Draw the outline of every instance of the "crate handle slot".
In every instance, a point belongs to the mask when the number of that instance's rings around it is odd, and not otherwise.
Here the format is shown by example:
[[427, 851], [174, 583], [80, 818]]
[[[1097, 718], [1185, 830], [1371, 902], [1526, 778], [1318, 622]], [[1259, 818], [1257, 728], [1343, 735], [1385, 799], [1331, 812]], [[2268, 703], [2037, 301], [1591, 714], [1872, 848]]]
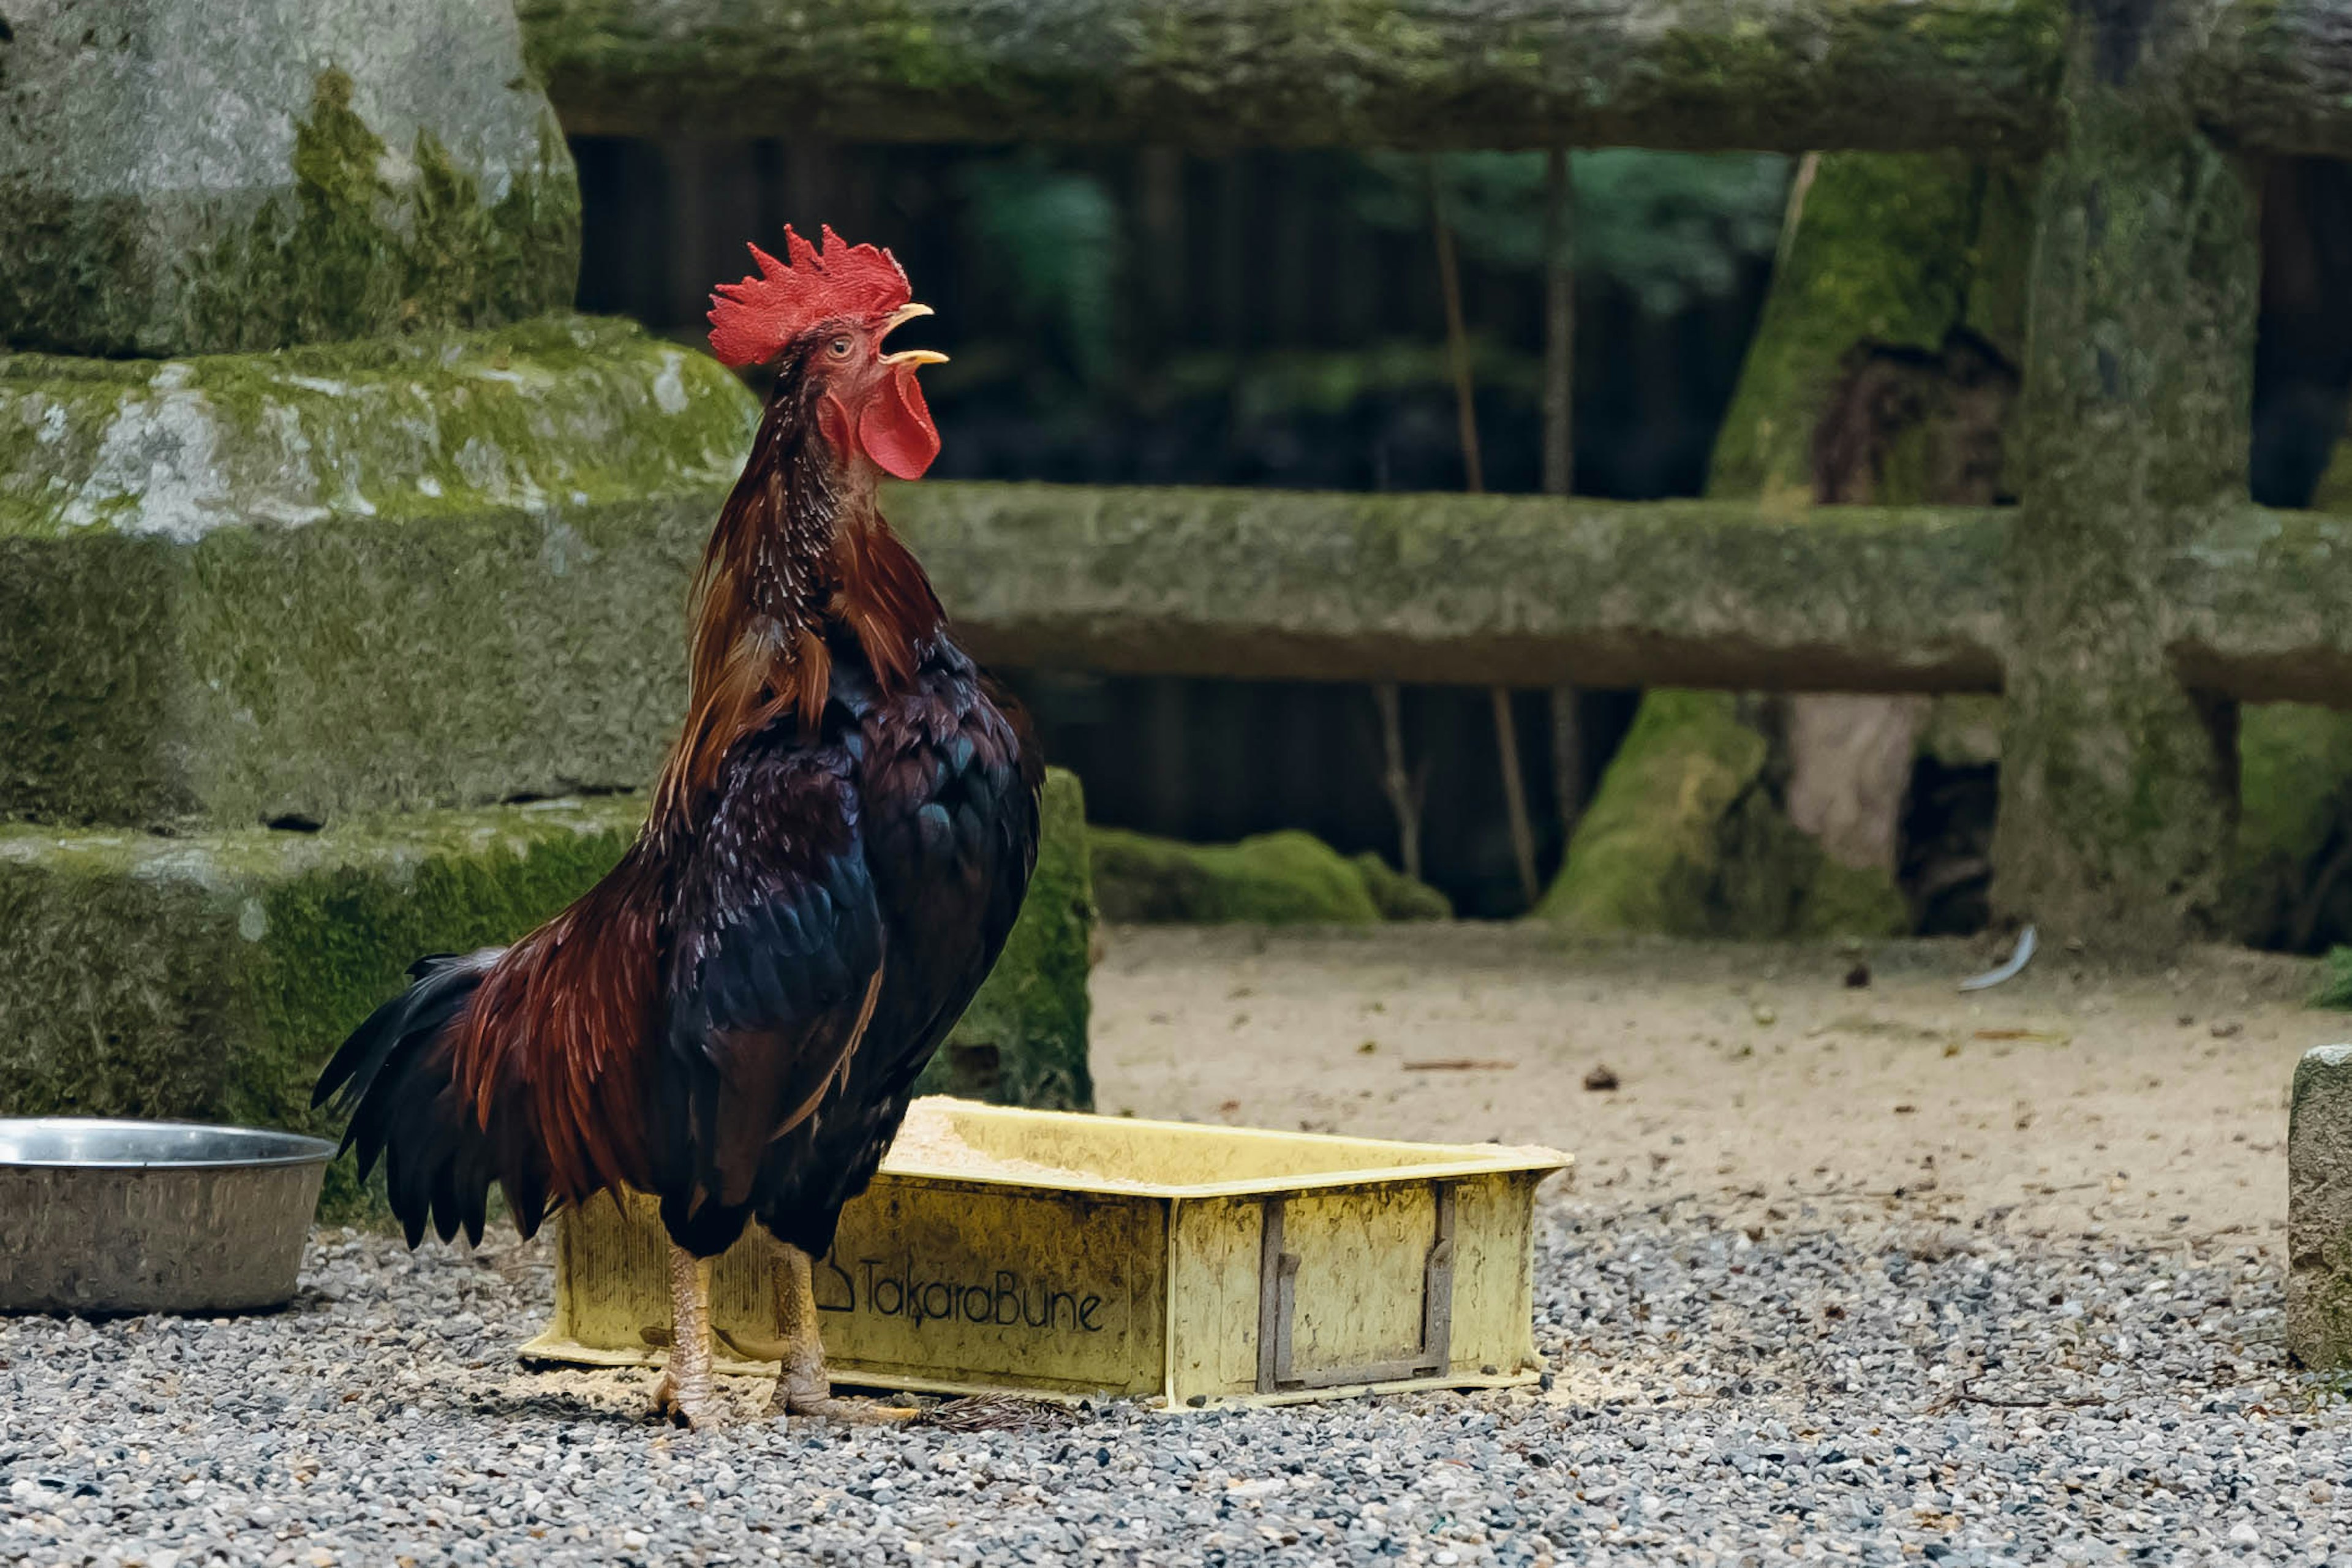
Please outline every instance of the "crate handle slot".
[[1435, 1214], [1434, 1236], [1424, 1264], [1421, 1341], [1413, 1357], [1300, 1372], [1293, 1366], [1298, 1255], [1285, 1249], [1285, 1196], [1270, 1196], [1263, 1201], [1257, 1391], [1262, 1394], [1397, 1381], [1443, 1373], [1449, 1365], [1455, 1226], [1454, 1183], [1432, 1183]]

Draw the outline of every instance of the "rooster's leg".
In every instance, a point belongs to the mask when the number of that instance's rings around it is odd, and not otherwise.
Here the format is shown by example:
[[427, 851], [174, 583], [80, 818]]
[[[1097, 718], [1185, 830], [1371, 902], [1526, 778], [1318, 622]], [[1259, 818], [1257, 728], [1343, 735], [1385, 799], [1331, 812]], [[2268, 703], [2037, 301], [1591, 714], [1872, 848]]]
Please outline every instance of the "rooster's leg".
[[664, 1373], [655, 1394], [655, 1410], [698, 1430], [716, 1424], [722, 1407], [714, 1388], [709, 1307], [710, 1263], [674, 1245], [670, 1250], [669, 1268], [672, 1300], [672, 1340]]
[[771, 1415], [811, 1415], [866, 1424], [882, 1424], [908, 1420], [920, 1414], [918, 1410], [834, 1397], [825, 1367], [813, 1282], [813, 1260], [804, 1250], [779, 1243], [777, 1281], [779, 1315], [784, 1337], [779, 1376], [769, 1407]]

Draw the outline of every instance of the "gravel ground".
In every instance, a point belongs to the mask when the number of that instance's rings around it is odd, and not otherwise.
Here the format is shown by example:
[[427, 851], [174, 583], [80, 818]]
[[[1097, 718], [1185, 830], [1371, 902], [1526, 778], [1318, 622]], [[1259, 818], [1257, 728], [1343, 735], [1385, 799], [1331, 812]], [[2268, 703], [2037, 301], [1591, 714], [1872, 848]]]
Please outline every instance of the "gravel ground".
[[1638, 1208], [1558, 1194], [1544, 1201], [1538, 1259], [1538, 1346], [1560, 1371], [1549, 1392], [1412, 1397], [1171, 1417], [1112, 1405], [1053, 1430], [855, 1429], [755, 1421], [690, 1436], [645, 1417], [646, 1374], [528, 1373], [512, 1350], [541, 1321], [551, 1289], [544, 1245], [416, 1254], [374, 1236], [321, 1235], [299, 1302], [283, 1315], [234, 1321], [0, 1320], [0, 1560], [37, 1563], [741, 1563], [1055, 1562], [1759, 1563], [1833, 1555], [1870, 1562], [2352, 1561], [2347, 1406], [2281, 1364], [2277, 1267], [2252, 1246], [2033, 1237], [1879, 1199], [1766, 1208], [1760, 1221], [1702, 1198]]
[[[374, 1235], [319, 1237], [297, 1305], [278, 1317], [226, 1321], [0, 1320], [0, 1563], [205, 1563], [1131, 1562], [2352, 1562], [2352, 1403], [2282, 1363], [2284, 1088], [2295, 1054], [2344, 1024], [2301, 1009], [2304, 970], [2206, 953], [2159, 977], [2111, 976], [2054, 962], [1964, 1005], [1949, 984], [1987, 955], [1927, 943], [1874, 952], [1868, 990], [1847, 987], [1848, 958], [1822, 952], [1670, 943], [1570, 952], [1522, 929], [1462, 926], [1354, 933], [1114, 932], [1096, 977], [1097, 1067], [1106, 1109], [1390, 1135], [1547, 1142], [1579, 1152], [1579, 1188], [1543, 1198], [1537, 1259], [1538, 1345], [1557, 1373], [1550, 1390], [1163, 1415], [1114, 1405], [1048, 1430], [850, 1429], [756, 1420], [765, 1387], [736, 1384], [740, 1424], [692, 1436], [647, 1419], [650, 1374], [523, 1370], [513, 1348], [542, 1325], [552, 1291], [545, 1244], [415, 1254]], [[1603, 1094], [1580, 1087], [1597, 1059], [1623, 1080]], [[1415, 1070], [1418, 1060], [1461, 1057], [1480, 1070]]]

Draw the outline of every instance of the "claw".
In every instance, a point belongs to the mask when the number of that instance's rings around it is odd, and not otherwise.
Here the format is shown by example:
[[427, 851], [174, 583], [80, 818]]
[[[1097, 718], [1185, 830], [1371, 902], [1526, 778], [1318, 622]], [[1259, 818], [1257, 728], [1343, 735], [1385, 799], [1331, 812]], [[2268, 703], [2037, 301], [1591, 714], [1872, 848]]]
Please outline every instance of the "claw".
[[923, 1413], [919, 1408], [884, 1405], [877, 1401], [827, 1395], [804, 1398], [786, 1395], [782, 1401], [783, 1415], [836, 1421], [850, 1425], [884, 1426], [903, 1424], [918, 1420]]
[[682, 1385], [669, 1372], [666, 1370], [654, 1394], [653, 1408], [656, 1415], [696, 1432], [709, 1429], [720, 1424], [724, 1412], [714, 1392], [706, 1386], [698, 1391]]

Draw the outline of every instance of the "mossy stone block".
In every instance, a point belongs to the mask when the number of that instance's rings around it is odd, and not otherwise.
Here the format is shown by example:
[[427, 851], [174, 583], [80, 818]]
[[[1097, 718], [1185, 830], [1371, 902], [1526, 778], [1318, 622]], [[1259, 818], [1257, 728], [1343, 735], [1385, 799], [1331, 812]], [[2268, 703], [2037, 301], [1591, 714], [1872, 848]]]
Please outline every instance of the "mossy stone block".
[[[246, 830], [185, 838], [12, 827], [0, 835], [0, 1113], [187, 1117], [319, 1131], [330, 1130], [308, 1107], [311, 1079], [341, 1037], [402, 984], [405, 966], [424, 952], [469, 950], [510, 940], [589, 887], [617, 858], [640, 825], [640, 803], [616, 797], [461, 813], [419, 813], [308, 834]], [[330, 1172], [328, 1210], [347, 1212], [358, 1197], [348, 1165]]]
[[518, 27], [509, 6], [473, 0], [53, 0], [12, 11], [0, 91], [0, 341], [66, 353], [154, 356], [235, 352], [445, 326], [487, 327], [563, 307], [573, 291], [579, 255], [579, 199], [573, 167], [551, 108], [522, 65]]
[[1233, 844], [1197, 845], [1097, 826], [1087, 834], [1096, 896], [1106, 919], [1125, 922], [1310, 924], [1370, 924], [1382, 917], [1360, 868], [1312, 834], [1290, 830], [1252, 837]]
[[757, 416], [751, 396], [714, 363], [617, 323], [554, 317], [505, 331], [155, 363], [0, 358], [0, 816], [67, 823], [230, 827], [290, 818], [327, 825], [354, 814], [638, 786], [656, 765], [682, 702], [685, 587]]
[[2288, 1149], [2289, 1265], [2284, 1332], [2289, 1353], [2305, 1367], [2317, 1370], [2352, 1368], [2352, 1045], [2336, 1044], [2308, 1050], [2298, 1063], [2293, 1080]]
[[[346, 1033], [398, 987], [417, 955], [505, 943], [554, 912], [602, 877], [634, 837], [643, 816], [640, 798], [617, 796], [382, 817], [312, 834], [244, 830], [184, 838], [16, 827], [0, 829], [0, 1114], [82, 1114], [211, 1119], [321, 1132], [333, 1130], [308, 1103], [316, 1071]], [[1039, 876], [1006, 953], [949, 1046], [946, 1085], [1010, 1101], [1066, 1108], [1090, 1102], [1086, 1043], [1088, 914], [1082, 806], [1073, 777], [1051, 774]], [[352, 1213], [362, 1201], [346, 1164], [329, 1175], [327, 1213]], [[975, 1082], [971, 1065], [984, 1050], [991, 1072]]]

